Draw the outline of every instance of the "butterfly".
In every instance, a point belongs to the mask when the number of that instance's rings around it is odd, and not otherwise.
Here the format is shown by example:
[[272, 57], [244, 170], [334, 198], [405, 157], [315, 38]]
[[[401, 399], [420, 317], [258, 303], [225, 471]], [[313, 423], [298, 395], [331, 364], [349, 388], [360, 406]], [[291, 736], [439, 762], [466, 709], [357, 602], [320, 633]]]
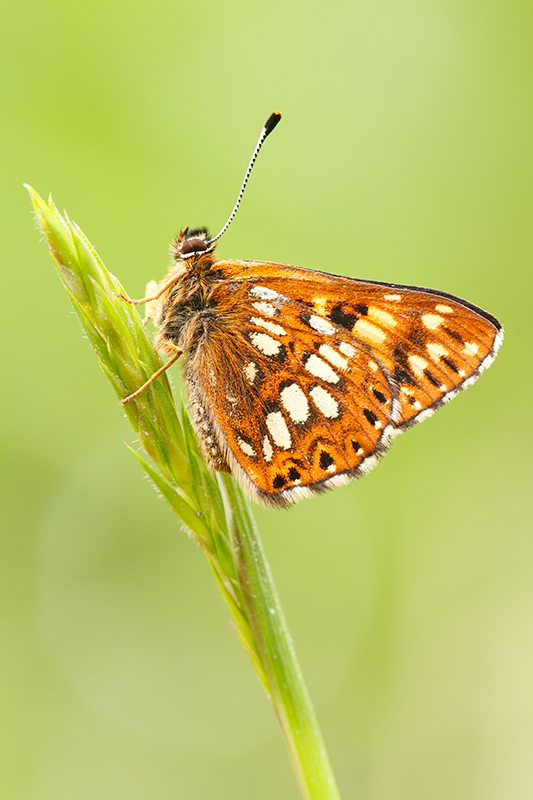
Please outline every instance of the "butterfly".
[[151, 295], [133, 303], [144, 303], [158, 328], [156, 346], [170, 361], [122, 403], [131, 401], [180, 356], [185, 363], [189, 405], [202, 451], [211, 469], [232, 472], [253, 499], [276, 505], [285, 505], [347, 481], [371, 470], [394, 436], [428, 416], [476, 380], [493, 361], [503, 338], [503, 328], [495, 317], [476, 306], [449, 293], [426, 288], [356, 279], [272, 262], [216, 259], [214, 246], [235, 215], [259, 148], [282, 116], [276, 111], [264, 126], [233, 211], [221, 232], [211, 239], [208, 230], [183, 228], [171, 246], [174, 263], [160, 285], [151, 284]]

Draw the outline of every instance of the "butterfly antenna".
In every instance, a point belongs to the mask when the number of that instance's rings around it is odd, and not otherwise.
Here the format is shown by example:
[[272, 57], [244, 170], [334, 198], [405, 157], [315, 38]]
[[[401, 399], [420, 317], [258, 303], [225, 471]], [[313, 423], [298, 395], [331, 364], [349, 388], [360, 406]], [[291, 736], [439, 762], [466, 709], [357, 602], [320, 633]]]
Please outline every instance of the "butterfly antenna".
[[210, 246], [220, 238], [225, 232], [234, 218], [236, 214], [253, 167], [262, 146], [266, 138], [274, 129], [279, 122], [282, 116], [279, 111], [275, 111], [270, 116], [264, 125], [248, 166], [238, 197], [233, 209], [226, 223], [217, 235], [208, 240], [207, 245]]

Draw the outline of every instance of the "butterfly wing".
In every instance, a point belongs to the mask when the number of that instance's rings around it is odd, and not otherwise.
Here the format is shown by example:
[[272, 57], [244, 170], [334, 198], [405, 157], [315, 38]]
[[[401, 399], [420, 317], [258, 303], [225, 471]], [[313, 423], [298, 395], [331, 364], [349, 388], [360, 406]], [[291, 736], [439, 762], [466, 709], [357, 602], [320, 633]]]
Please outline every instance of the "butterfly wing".
[[209, 330], [189, 362], [188, 379], [197, 396], [227, 463], [252, 494], [260, 499], [283, 504], [344, 481], [370, 469], [396, 433], [433, 413], [435, 409], [475, 380], [492, 361], [503, 336], [498, 320], [480, 309], [450, 295], [428, 289], [355, 280], [266, 262], [216, 262], [221, 281], [213, 287], [209, 302], [213, 310]]
[[231, 306], [225, 307], [228, 286], [221, 288], [221, 297], [212, 296], [217, 312], [208, 331], [189, 361], [187, 375], [196, 415], [216, 438], [218, 447], [231, 469], [252, 494], [260, 499], [284, 504], [346, 480], [368, 470], [388, 444], [393, 431], [391, 421], [397, 406], [393, 388], [378, 365], [369, 375], [367, 348], [353, 339], [351, 345], [343, 332], [336, 336], [334, 326], [324, 323], [318, 330], [306, 324], [303, 304], [286, 298], [280, 309], [258, 298], [252, 304], [240, 302], [253, 287], [242, 285], [233, 289]]
[[396, 387], [401, 410], [395, 422], [397, 428], [407, 427], [424, 418], [473, 382], [492, 362], [503, 339], [503, 329], [496, 318], [482, 309], [454, 295], [426, 288], [366, 281], [283, 265], [260, 262], [232, 262], [217, 262], [226, 266], [223, 271], [226, 280], [240, 280], [251, 284], [249, 291], [251, 301], [262, 288], [265, 295], [275, 292], [270, 301], [282, 305], [284, 296], [300, 302], [309, 320], [322, 319], [336, 328], [337, 336], [342, 333], [368, 348], [369, 359], [376, 362]]

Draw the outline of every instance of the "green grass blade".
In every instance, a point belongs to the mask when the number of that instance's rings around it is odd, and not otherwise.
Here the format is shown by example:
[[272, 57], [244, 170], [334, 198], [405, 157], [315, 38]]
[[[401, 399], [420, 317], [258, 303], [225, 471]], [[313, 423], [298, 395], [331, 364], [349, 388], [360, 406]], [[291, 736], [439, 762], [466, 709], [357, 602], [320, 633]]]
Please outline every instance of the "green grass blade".
[[[130, 448], [153, 482], [195, 540], [204, 551], [230, 613], [234, 630], [268, 695], [282, 730], [304, 797], [310, 800], [338, 800], [339, 796], [316, 718], [296, 658], [268, 565], [252, 518], [248, 501], [230, 475], [218, 473], [217, 478], [209, 471], [199, 453], [196, 439], [182, 400], [176, 411], [167, 376], [163, 375], [124, 408], [134, 431], [152, 463]], [[132, 393], [160, 368], [161, 360], [134, 307], [117, 296], [124, 291], [118, 280], [108, 272], [92, 246], [75, 223], [59, 213], [51, 201], [47, 204], [28, 186], [39, 228], [43, 231], [59, 275], [103, 370], [118, 397], [122, 398]]]

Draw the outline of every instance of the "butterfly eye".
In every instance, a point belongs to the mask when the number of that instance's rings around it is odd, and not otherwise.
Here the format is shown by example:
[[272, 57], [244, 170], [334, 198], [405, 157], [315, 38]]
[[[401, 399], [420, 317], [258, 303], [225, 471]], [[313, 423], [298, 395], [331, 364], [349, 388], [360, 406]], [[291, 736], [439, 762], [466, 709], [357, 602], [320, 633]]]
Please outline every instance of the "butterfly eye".
[[199, 252], [205, 252], [209, 247], [208, 242], [198, 237], [192, 237], [184, 242], [180, 249], [180, 256], [188, 256], [194, 253]]

